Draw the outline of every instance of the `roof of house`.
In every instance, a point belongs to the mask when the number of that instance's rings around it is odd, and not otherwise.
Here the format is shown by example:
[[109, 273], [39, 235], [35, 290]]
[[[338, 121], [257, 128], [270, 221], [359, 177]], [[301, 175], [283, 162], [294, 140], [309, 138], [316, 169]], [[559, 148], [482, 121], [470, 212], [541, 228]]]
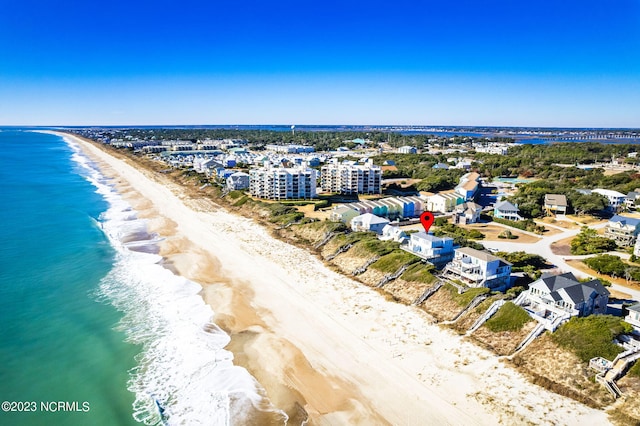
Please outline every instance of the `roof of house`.
[[611, 223], [619, 223], [622, 225], [636, 227], [640, 224], [640, 219], [636, 218], [632, 218], [619, 215], [615, 215], [609, 219], [610, 224]]
[[608, 197], [625, 197], [625, 195], [617, 191], [605, 189], [598, 188], [593, 190], [592, 191]]
[[355, 221], [362, 221], [363, 223], [376, 224], [388, 224], [389, 220], [372, 214], [370, 213], [365, 213], [352, 219], [352, 224], [354, 220]]
[[599, 280], [594, 280], [587, 282], [579, 282], [571, 272], [558, 275], [543, 274], [540, 279], [530, 284], [530, 287], [543, 287], [547, 289], [549, 297], [556, 301], [570, 299], [575, 305], [589, 299], [594, 291], [600, 294], [609, 295], [608, 290], [603, 286]]
[[456, 248], [456, 252], [460, 252], [467, 255], [487, 262], [496, 261], [496, 260], [508, 265], [512, 264], [498, 257], [492, 255], [486, 252], [478, 250], [468, 247], [462, 247], [457, 249]]
[[447, 237], [437, 237], [432, 234], [426, 233], [425, 231], [421, 231], [416, 233], [411, 234], [412, 239], [413, 238], [418, 238], [433, 242], [436, 241], [440, 241], [453, 240], [453, 238]]
[[449, 200], [462, 198], [460, 195], [452, 192], [439, 192], [441, 193], [437, 193], [429, 197], [429, 198], [436, 197], [440, 197], [445, 199], [449, 199]]
[[494, 208], [497, 210], [504, 211], [519, 211], [518, 207], [508, 201], [504, 200], [506, 201], [501, 201], [495, 204]]
[[458, 206], [461, 207], [465, 211], [469, 210], [474, 211], [482, 210], [482, 206], [476, 203], [472, 202], [466, 202]]
[[632, 305], [627, 307], [627, 308], [629, 311], [640, 312], [640, 303], [636, 303]]
[[448, 165], [444, 163], [437, 163], [431, 168], [436, 169], [445, 169], [445, 170], [449, 169], [449, 165]]
[[568, 206], [566, 196], [562, 194], [546, 194], [545, 197], [544, 201], [545, 205], [551, 205], [564, 206]]

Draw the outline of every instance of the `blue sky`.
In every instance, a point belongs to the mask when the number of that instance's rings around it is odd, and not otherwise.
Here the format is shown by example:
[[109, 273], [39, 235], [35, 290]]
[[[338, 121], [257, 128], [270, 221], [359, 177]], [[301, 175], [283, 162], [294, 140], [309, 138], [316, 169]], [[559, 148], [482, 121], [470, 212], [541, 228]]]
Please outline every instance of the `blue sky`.
[[0, 125], [273, 124], [405, 124], [591, 127], [640, 127], [640, 0], [593, 1], [417, 1], [220, 1], [114, 0], [110, 2], [27, 0], [2, 0], [0, 18]]

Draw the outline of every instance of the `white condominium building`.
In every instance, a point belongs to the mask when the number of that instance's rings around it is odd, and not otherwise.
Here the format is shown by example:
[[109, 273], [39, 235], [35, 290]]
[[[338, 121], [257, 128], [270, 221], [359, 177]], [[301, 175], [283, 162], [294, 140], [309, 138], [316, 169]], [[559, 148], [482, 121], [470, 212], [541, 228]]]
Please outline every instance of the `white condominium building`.
[[316, 197], [316, 171], [307, 167], [285, 168], [279, 168], [267, 166], [259, 169], [251, 169], [249, 173], [250, 177], [249, 189], [252, 196], [260, 198], [280, 200], [285, 199], [308, 199]]
[[345, 194], [380, 194], [381, 190], [381, 179], [382, 173], [380, 167], [373, 165], [372, 161], [368, 160], [365, 164], [361, 165], [357, 164], [339, 164], [335, 161], [322, 167], [321, 170], [321, 186], [323, 191]]

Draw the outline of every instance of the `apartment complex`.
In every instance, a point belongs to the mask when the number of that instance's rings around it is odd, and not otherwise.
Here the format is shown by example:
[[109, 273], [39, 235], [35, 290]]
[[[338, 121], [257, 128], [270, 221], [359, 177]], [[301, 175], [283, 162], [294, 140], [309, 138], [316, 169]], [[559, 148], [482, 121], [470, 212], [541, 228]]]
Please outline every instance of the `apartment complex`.
[[323, 191], [345, 194], [379, 194], [381, 191], [381, 179], [382, 173], [380, 167], [373, 165], [372, 161], [368, 160], [365, 164], [339, 163], [335, 160], [321, 168], [321, 187]]
[[252, 196], [259, 198], [279, 200], [286, 199], [308, 199], [316, 197], [316, 171], [303, 166], [291, 168], [277, 168], [268, 165], [264, 167], [250, 170], [250, 183], [249, 188]]

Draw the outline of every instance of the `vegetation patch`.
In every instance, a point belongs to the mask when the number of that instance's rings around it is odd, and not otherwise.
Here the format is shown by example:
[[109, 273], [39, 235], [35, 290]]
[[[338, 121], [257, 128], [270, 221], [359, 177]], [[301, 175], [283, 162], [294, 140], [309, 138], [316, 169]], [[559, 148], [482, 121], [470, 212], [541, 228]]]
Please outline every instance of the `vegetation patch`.
[[468, 230], [446, 221], [443, 222], [439, 221], [442, 224], [434, 231], [434, 235], [439, 236], [461, 237], [467, 239], [482, 239], [486, 236], [479, 231], [474, 229]]
[[614, 277], [626, 277], [636, 281], [640, 281], [640, 268], [638, 267], [632, 266], [626, 263], [618, 256], [606, 254], [601, 255], [586, 259], [582, 261], [591, 268], [600, 273]]
[[640, 378], [640, 362], [636, 361], [634, 365], [630, 368], [627, 374], [629, 377], [633, 377]]
[[385, 255], [371, 265], [371, 268], [375, 269], [379, 271], [389, 273], [393, 273], [397, 271], [402, 265], [414, 263], [419, 261], [419, 258], [405, 251], [401, 250], [397, 250]]
[[506, 302], [485, 324], [488, 329], [493, 332], [512, 331], [519, 331], [527, 323], [531, 321], [531, 317], [527, 314], [525, 310], [511, 302]]
[[610, 315], [592, 315], [587, 317], [572, 317], [568, 322], [563, 325], [552, 335], [553, 339], [557, 344], [574, 352], [583, 362], [587, 362], [592, 358], [599, 356], [611, 360], [615, 358], [617, 354], [623, 351], [621, 347], [612, 342], [618, 335], [632, 332], [632, 327], [617, 317]]
[[494, 222], [506, 225], [515, 228], [526, 231], [531, 232], [538, 234], [542, 234], [546, 229], [544, 226], [536, 224], [532, 219], [528, 219], [519, 221], [513, 221], [500, 218], [495, 218], [494, 216], [493, 220]]
[[411, 281], [425, 283], [431, 283], [435, 280], [435, 276], [432, 274], [435, 269], [433, 265], [420, 262], [412, 265], [402, 274], [400, 278], [406, 281]]
[[540, 269], [547, 269], [551, 267], [543, 257], [535, 254], [530, 254], [523, 251], [518, 251], [516, 252], [498, 252], [496, 255], [512, 264], [512, 272], [525, 272], [533, 279], [537, 279], [541, 274]]
[[362, 239], [352, 248], [352, 252], [357, 255], [370, 256], [383, 256], [393, 251], [398, 249], [399, 245], [397, 242], [389, 241], [382, 241], [373, 236], [373, 238], [368, 238]]
[[596, 230], [585, 226], [581, 230], [581, 231], [571, 242], [571, 253], [575, 255], [579, 255], [594, 254], [606, 252], [616, 249], [617, 245], [613, 240], [598, 235]]
[[442, 289], [448, 292], [453, 300], [460, 306], [465, 307], [476, 297], [483, 294], [489, 293], [491, 291], [485, 287], [471, 288], [467, 290], [460, 295], [457, 288], [449, 284], [445, 284]]
[[235, 200], [243, 196], [244, 194], [245, 196], [244, 191], [240, 190], [233, 190], [235, 191], [230, 191], [227, 195], [230, 199]]

